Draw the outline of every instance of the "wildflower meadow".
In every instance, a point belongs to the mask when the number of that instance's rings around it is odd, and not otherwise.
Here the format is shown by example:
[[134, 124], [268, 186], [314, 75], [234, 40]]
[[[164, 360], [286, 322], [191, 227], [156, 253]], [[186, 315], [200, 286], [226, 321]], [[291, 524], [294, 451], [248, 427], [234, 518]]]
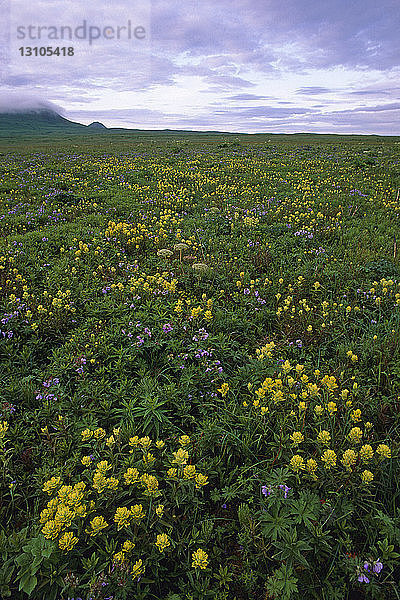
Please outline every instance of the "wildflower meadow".
[[400, 478], [399, 474], [400, 354], [400, 144], [397, 138], [320, 136], [99, 136], [88, 140], [77, 137], [5, 146], [0, 156], [0, 454], [0, 597], [15, 600], [326, 600], [400, 600]]

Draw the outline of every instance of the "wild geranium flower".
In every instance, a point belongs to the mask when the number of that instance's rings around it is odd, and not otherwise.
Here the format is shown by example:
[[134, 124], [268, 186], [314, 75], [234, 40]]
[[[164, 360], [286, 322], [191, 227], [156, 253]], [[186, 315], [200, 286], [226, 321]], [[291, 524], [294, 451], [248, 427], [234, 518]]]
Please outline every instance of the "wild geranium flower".
[[383, 568], [383, 564], [381, 563], [379, 559], [378, 560], [373, 562], [372, 569], [373, 572], [377, 574], [379, 574]]

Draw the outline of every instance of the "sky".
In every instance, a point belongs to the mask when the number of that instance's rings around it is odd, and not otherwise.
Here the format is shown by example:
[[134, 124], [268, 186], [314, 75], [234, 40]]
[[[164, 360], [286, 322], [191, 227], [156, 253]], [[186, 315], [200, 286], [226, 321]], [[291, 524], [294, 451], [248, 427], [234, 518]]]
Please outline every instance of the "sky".
[[[56, 106], [68, 119], [86, 124], [97, 120], [110, 127], [205, 130], [251, 133], [320, 133], [400, 135], [400, 0], [230, 0], [91, 0], [32, 0], [27, 7], [25, 0], [0, 0], [0, 111], [45, 105]], [[60, 56], [27, 56], [27, 47], [60, 48]], [[64, 55], [62, 48], [72, 48], [73, 55]]]

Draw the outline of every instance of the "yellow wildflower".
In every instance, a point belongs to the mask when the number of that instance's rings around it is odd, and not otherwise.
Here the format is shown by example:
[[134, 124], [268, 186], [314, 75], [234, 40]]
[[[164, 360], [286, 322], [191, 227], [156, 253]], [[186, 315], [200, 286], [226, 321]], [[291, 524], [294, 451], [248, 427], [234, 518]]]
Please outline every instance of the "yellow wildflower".
[[352, 411], [351, 415], [351, 419], [353, 422], [357, 422], [361, 421], [361, 410], [359, 409]]
[[336, 467], [336, 455], [334, 451], [332, 450], [326, 450], [321, 457], [321, 460], [325, 463], [325, 467], [328, 471], [331, 467]]
[[350, 449], [347, 449], [343, 454], [341, 461], [344, 466], [346, 470], [351, 471], [353, 466], [356, 464], [357, 458], [357, 454], [354, 450]]
[[149, 436], [145, 436], [139, 439], [139, 445], [146, 451], [149, 449], [152, 443], [152, 441]]
[[158, 517], [162, 518], [164, 511], [164, 505], [158, 505], [155, 510]]
[[378, 445], [376, 452], [381, 458], [391, 458], [391, 451], [389, 447], [385, 444], [382, 444]]
[[161, 554], [163, 552], [165, 548], [166, 548], [172, 545], [171, 544], [169, 540], [168, 535], [164, 533], [157, 535], [157, 539], [155, 544], [158, 548]]
[[89, 429], [85, 429], [85, 430], [81, 432], [82, 440], [83, 441], [88, 441], [93, 436], [93, 432]]
[[96, 517], [90, 521], [90, 527], [85, 530], [88, 535], [92, 537], [94, 537], [103, 529], [109, 526], [108, 525], [103, 516], [98, 516]]
[[304, 458], [299, 455], [294, 455], [291, 459], [289, 465], [290, 463], [290, 468], [295, 472], [297, 473], [305, 469]]
[[165, 442], [163, 440], [160, 440], [156, 441], [156, 447], [159, 449], [161, 449], [165, 447]]
[[129, 526], [130, 522], [131, 513], [130, 510], [125, 507], [118, 507], [116, 510], [114, 517], [114, 522], [115, 522], [117, 526], [117, 530], [119, 531], [123, 528]]
[[202, 487], [206, 485], [208, 485], [208, 477], [204, 475], [201, 473], [196, 473], [195, 478], [195, 485], [196, 489], [200, 489]]
[[50, 495], [51, 495], [54, 490], [60, 485], [61, 481], [61, 477], [52, 477], [52, 478], [44, 483], [42, 490]]
[[68, 551], [72, 550], [78, 541], [78, 538], [74, 536], [73, 532], [69, 531], [70, 532], [66, 532], [60, 537], [59, 542], [59, 548], [62, 550]]
[[329, 445], [329, 444], [331, 440], [331, 436], [329, 432], [325, 430], [323, 430], [319, 432], [317, 438], [318, 442], [323, 445]]
[[361, 442], [362, 437], [363, 433], [361, 429], [359, 427], [355, 427], [350, 430], [350, 431], [348, 435], [348, 439], [353, 443], [356, 444]]
[[368, 484], [374, 479], [374, 477], [373, 473], [368, 470], [364, 470], [361, 474], [361, 479], [363, 483]]
[[143, 511], [143, 507], [140, 503], [139, 505], [135, 505], [130, 507], [131, 514], [132, 518], [134, 521], [138, 521], [142, 520], [145, 516], [145, 514]]
[[336, 411], [337, 413], [337, 407], [336, 403], [332, 402], [329, 402], [327, 406], [327, 410], [328, 410], [330, 416], [333, 416]]
[[360, 458], [362, 462], [368, 462], [373, 456], [373, 451], [372, 447], [368, 444], [361, 446], [359, 453], [360, 457]]
[[189, 456], [188, 452], [182, 448], [178, 448], [180, 449], [176, 452], [173, 452], [174, 460], [172, 460], [172, 464], [177, 464], [182, 466], [187, 464], [187, 459], [188, 461]]
[[315, 406], [314, 411], [317, 417], [322, 415], [324, 411], [324, 407], [320, 405], [316, 405], [318, 406]]
[[139, 471], [135, 468], [128, 468], [126, 472], [123, 475], [123, 476], [125, 480], [125, 484], [128, 485], [132, 484], [138, 481], [139, 477]]
[[98, 429], [94, 430], [93, 435], [96, 440], [102, 440], [106, 435], [106, 431], [102, 428], [96, 428]]
[[172, 479], [178, 478], [177, 477], [177, 469], [175, 468], [169, 468], [167, 472], [167, 478]]
[[191, 441], [189, 436], [185, 435], [182, 435], [178, 440], [178, 441], [180, 444], [181, 445], [185, 447], [185, 446], [189, 445]]
[[82, 465], [87, 466], [91, 465], [92, 461], [91, 457], [89, 456], [83, 456], [81, 460]]
[[136, 561], [131, 572], [132, 578], [135, 579], [144, 573], [145, 569], [143, 565], [143, 563], [142, 559], [138, 559], [140, 560]]
[[219, 389], [216, 391], [219, 391], [224, 398], [227, 394], [229, 390], [229, 385], [227, 383], [223, 383]]
[[123, 545], [122, 547], [122, 551], [128, 553], [126, 552], [130, 552], [135, 546], [135, 545], [132, 541], [128, 540], [126, 540]]
[[195, 465], [186, 465], [183, 472], [183, 478], [186, 479], [191, 479], [195, 477], [196, 473], [196, 469]]
[[193, 553], [192, 554], [192, 567], [201, 569], [206, 569], [206, 568], [208, 564], [208, 554], [201, 549], [200, 548]]
[[291, 441], [292, 439], [293, 444], [297, 446], [298, 445], [304, 441], [304, 437], [302, 433], [298, 431], [295, 431], [290, 437]]
[[45, 524], [41, 531], [46, 539], [56, 539], [61, 530], [61, 524], [56, 522], [55, 520], [50, 520]]

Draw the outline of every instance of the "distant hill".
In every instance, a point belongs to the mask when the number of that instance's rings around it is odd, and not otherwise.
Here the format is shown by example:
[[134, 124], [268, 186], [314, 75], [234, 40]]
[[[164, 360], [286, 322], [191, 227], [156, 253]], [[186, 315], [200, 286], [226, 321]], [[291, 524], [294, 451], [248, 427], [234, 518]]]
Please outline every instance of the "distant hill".
[[71, 134], [91, 134], [99, 132], [105, 133], [108, 129], [100, 123], [93, 123], [88, 126], [73, 122], [63, 117], [53, 110], [47, 109], [28, 110], [21, 112], [4, 112], [0, 113], [0, 138], [24, 135]]

